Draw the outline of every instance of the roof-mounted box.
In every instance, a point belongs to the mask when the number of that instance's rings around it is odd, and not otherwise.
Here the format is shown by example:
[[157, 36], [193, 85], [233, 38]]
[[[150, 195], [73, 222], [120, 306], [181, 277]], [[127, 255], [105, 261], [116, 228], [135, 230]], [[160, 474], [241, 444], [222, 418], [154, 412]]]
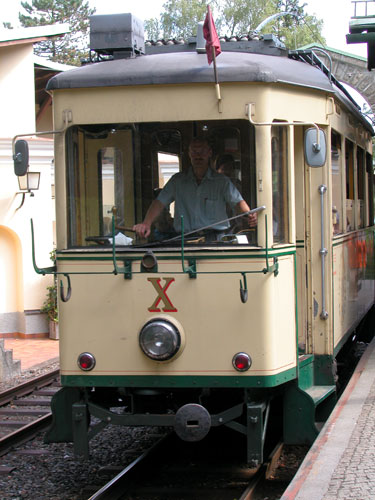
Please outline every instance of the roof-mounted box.
[[144, 31], [143, 22], [130, 13], [125, 14], [99, 15], [90, 16], [90, 49], [102, 55], [109, 55], [118, 58], [134, 57], [135, 55], [144, 53]]

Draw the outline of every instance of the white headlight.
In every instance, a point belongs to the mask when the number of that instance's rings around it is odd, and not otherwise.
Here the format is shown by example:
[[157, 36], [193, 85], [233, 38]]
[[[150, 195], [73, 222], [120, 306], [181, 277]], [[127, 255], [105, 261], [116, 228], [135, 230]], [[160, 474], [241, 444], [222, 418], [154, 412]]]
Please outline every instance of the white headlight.
[[152, 320], [143, 327], [139, 335], [139, 340], [140, 346], [145, 355], [154, 360], [161, 361], [165, 361], [171, 359], [179, 351], [181, 344], [181, 335], [177, 328], [171, 323], [165, 320], [157, 319], [159, 320]]

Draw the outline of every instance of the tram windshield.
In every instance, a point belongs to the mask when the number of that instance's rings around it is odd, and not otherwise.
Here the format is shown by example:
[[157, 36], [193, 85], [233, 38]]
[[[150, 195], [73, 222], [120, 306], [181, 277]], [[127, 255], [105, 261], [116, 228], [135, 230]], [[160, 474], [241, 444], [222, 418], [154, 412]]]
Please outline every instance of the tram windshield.
[[[239, 200], [244, 200], [251, 209], [256, 207], [254, 128], [245, 120], [130, 124], [110, 124], [74, 126], [67, 130], [66, 145], [68, 192], [68, 217], [69, 247], [111, 246], [114, 235], [116, 246], [132, 247], [137, 246], [181, 246], [182, 237], [185, 245], [210, 245], [221, 246], [256, 243], [256, 228], [249, 226], [247, 217], [241, 215], [238, 206]], [[211, 182], [196, 182], [189, 147], [195, 137], [207, 144], [210, 151], [206, 176]], [[153, 220], [147, 238], [136, 233], [133, 227], [143, 222], [154, 200], [160, 203], [161, 210]], [[179, 187], [172, 191], [171, 186], [178, 180]], [[177, 174], [177, 178], [168, 187], [168, 182]], [[197, 187], [189, 188], [189, 182], [195, 183]]]

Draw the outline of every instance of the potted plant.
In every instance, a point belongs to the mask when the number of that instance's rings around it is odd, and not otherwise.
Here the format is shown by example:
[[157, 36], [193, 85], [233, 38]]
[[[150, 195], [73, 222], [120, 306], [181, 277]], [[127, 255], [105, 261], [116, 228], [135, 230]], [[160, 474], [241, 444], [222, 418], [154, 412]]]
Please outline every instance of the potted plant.
[[58, 326], [58, 322], [57, 299], [57, 289], [56, 285], [52, 285], [47, 287], [47, 295], [42, 307], [40, 309], [42, 313], [46, 313], [49, 321], [49, 337], [53, 339], [59, 339]]
[[[43, 313], [47, 314], [49, 322], [49, 337], [52, 339], [59, 339], [58, 320], [57, 295], [57, 283], [56, 276], [54, 276], [54, 284], [47, 287], [47, 295], [43, 304], [40, 310]], [[50, 259], [55, 263], [55, 251], [50, 252]]]

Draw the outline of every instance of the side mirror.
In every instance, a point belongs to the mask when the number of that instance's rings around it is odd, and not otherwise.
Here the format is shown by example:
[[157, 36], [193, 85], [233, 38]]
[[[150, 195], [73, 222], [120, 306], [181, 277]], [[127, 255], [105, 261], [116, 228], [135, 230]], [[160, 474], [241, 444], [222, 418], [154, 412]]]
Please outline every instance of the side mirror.
[[15, 144], [15, 152], [13, 157], [14, 163], [14, 169], [15, 175], [20, 176], [25, 176], [28, 169], [29, 163], [29, 150], [27, 141], [23, 140], [17, 140]]
[[327, 148], [326, 143], [326, 138], [325, 134], [323, 130], [319, 129], [319, 143], [318, 140], [318, 134], [316, 128], [308, 128], [305, 133], [304, 147], [305, 159], [306, 163], [311, 167], [323, 167], [326, 161]]

